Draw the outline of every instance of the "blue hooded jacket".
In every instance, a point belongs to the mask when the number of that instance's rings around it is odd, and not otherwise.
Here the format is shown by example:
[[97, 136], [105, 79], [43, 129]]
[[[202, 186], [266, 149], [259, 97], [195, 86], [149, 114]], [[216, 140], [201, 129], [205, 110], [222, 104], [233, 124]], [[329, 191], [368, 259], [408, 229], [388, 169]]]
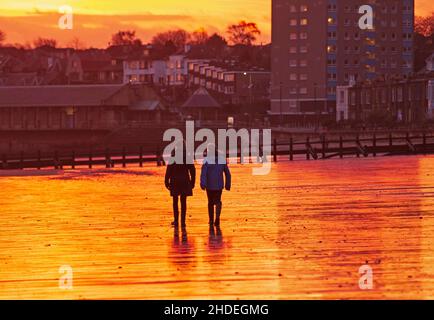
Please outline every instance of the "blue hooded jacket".
[[[230, 191], [231, 185], [231, 174], [227, 165], [222, 163], [221, 160], [219, 164], [216, 160], [213, 165], [209, 160], [205, 159], [202, 166], [200, 180], [201, 188], [208, 190], [223, 190], [223, 188]], [[225, 175], [225, 181], [224, 183], [223, 174]]]

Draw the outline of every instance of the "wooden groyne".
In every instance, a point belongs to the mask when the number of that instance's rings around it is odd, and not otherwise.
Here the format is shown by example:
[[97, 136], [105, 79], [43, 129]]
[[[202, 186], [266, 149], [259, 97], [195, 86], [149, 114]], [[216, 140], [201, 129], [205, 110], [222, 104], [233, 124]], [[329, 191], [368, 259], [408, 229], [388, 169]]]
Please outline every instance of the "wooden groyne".
[[[360, 138], [359, 134], [353, 138], [343, 137], [328, 139], [326, 135], [313, 139], [308, 137], [304, 140], [296, 140], [291, 136], [288, 141], [273, 139], [271, 148], [271, 161], [277, 162], [285, 159], [290, 161], [303, 159], [308, 160], [313, 160], [350, 157], [364, 157], [382, 155], [398, 155], [427, 154], [434, 153], [434, 134], [417, 134], [403, 133], [378, 136], [374, 132], [371, 137]], [[106, 149], [91, 148], [87, 151], [76, 152], [74, 149], [69, 152], [62, 151], [29, 153], [21, 152], [17, 154], [1, 154], [0, 169], [22, 169], [31, 168], [35, 169], [50, 168], [59, 169], [85, 167], [91, 169], [96, 166], [110, 168], [118, 166], [124, 167], [135, 164], [141, 167], [146, 163], [153, 162], [160, 166], [165, 164], [161, 146], [157, 146], [155, 154], [145, 154], [142, 146], [135, 147], [130, 146], [117, 149]], [[240, 163], [245, 161], [241, 154], [241, 150], [237, 149], [237, 159]], [[244, 151], [244, 155], [249, 153]]]

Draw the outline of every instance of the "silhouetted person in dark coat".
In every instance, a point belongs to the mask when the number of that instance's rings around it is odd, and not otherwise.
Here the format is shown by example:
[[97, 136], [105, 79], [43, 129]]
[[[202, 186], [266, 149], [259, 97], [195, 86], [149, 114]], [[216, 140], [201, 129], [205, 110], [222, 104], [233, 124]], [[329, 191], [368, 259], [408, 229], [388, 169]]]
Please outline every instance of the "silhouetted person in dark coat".
[[173, 199], [173, 206], [174, 220], [172, 224], [177, 227], [179, 223], [179, 216], [178, 199], [180, 199], [181, 205], [181, 226], [185, 227], [186, 223], [187, 199], [188, 196], [192, 196], [193, 194], [192, 190], [194, 189], [196, 176], [196, 170], [194, 164], [178, 164], [175, 162], [167, 166], [165, 177], [165, 185], [168, 190], [170, 190], [170, 194]]

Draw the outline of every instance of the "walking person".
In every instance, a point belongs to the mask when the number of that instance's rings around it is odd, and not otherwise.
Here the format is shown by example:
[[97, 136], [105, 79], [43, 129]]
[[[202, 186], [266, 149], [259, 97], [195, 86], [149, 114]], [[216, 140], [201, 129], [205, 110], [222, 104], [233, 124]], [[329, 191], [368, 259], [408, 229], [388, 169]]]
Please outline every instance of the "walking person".
[[173, 200], [173, 210], [174, 220], [171, 224], [176, 227], [179, 225], [179, 208], [178, 204], [180, 201], [181, 209], [181, 226], [186, 227], [187, 199], [188, 196], [192, 196], [196, 178], [196, 170], [194, 164], [186, 164], [185, 157], [184, 155], [182, 163], [177, 163], [174, 159], [167, 167], [165, 177], [165, 187], [168, 189]]
[[204, 160], [201, 170], [200, 184], [202, 189], [207, 191], [208, 205], [209, 225], [219, 227], [220, 225], [220, 217], [222, 209], [222, 200], [221, 200], [223, 189], [224, 188], [229, 192], [231, 188], [231, 174], [224, 158], [218, 156], [214, 151], [215, 157], [208, 152], [209, 157]]

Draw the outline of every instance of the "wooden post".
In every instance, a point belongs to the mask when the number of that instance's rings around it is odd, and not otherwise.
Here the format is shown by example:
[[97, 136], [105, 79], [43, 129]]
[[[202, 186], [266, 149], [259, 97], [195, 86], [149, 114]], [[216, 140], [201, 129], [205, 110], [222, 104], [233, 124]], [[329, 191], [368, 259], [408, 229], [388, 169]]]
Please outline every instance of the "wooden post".
[[289, 153], [290, 161], [293, 161], [293, 139], [291, 135], [290, 140], [289, 149]]
[[22, 150], [20, 153], [20, 169], [24, 169], [24, 154]]
[[161, 166], [160, 154], [160, 150], [159, 145], [156, 150], [156, 158], [158, 168], [160, 166]]
[[140, 146], [139, 155], [139, 166], [142, 167], [143, 167], [143, 146]]
[[92, 148], [90, 148], [89, 151], [89, 163], [88, 165], [89, 169], [92, 169], [93, 165], [92, 161], [93, 162]]
[[342, 160], [343, 156], [343, 138], [344, 137], [340, 136], [339, 141], [339, 156]]
[[59, 151], [55, 150], [54, 155], [54, 169], [57, 169], [55, 170], [59, 169], [59, 165], [58, 152]]
[[325, 159], [326, 153], [326, 139], [325, 135], [322, 135], [322, 159]]
[[310, 143], [310, 139], [308, 136], [306, 139], [306, 159], [309, 160], [310, 160], [310, 154], [309, 149]]
[[357, 157], [360, 157], [359, 147], [360, 143], [360, 139], [358, 133], [356, 136], [356, 151], [357, 149], [356, 153]]
[[423, 135], [423, 139], [422, 143], [423, 153], [426, 154], [426, 133], [424, 130]]
[[3, 169], [7, 169], [8, 164], [7, 163], [7, 158], [6, 154], [3, 154], [2, 157], [2, 167]]
[[41, 168], [41, 152], [42, 151], [38, 150], [37, 155], [37, 169], [40, 170]]
[[273, 161], [276, 162], [277, 162], [277, 141], [278, 140], [274, 139], [273, 144]]
[[376, 137], [376, 133], [374, 133], [373, 136], [373, 156], [376, 157], [377, 155], [376, 148], [377, 142]]
[[125, 168], [126, 166], [126, 150], [125, 145], [122, 150], [122, 167]]
[[110, 157], [109, 148], [106, 148], [105, 152], [105, 156], [106, 168], [111, 168], [111, 161]]
[[71, 156], [72, 160], [71, 158], [71, 168], [74, 169], [75, 169], [75, 152], [73, 149]]

